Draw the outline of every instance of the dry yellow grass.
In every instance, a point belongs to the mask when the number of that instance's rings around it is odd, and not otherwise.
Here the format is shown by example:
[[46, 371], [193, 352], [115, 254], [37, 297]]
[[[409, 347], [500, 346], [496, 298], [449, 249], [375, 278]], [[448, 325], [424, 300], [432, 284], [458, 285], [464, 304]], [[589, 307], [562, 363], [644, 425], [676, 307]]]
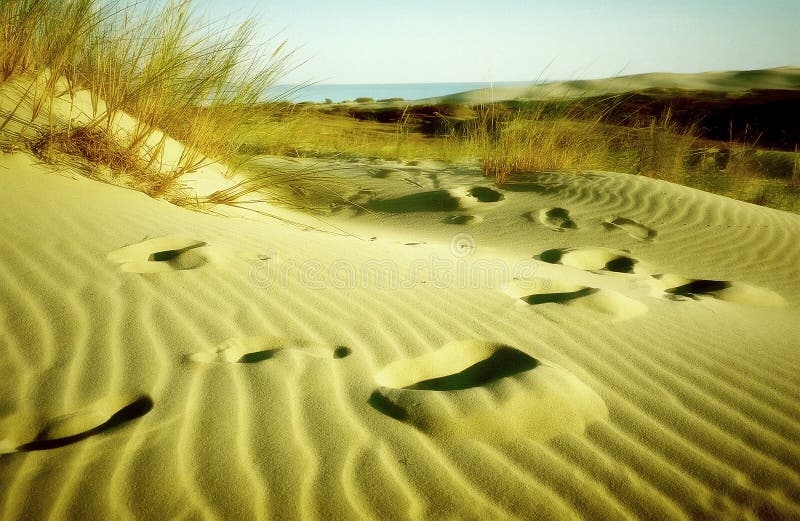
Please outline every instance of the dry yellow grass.
[[[119, 179], [154, 196], [167, 196], [183, 175], [211, 162], [229, 160], [242, 142], [243, 121], [250, 108], [284, 71], [288, 57], [281, 44], [265, 52], [253, 45], [256, 27], [252, 19], [236, 27], [203, 22], [194, 10], [192, 0], [177, 0], [166, 3], [84, 0], [5, 0], [0, 15], [0, 85], [24, 78], [31, 85], [17, 105], [0, 111], [0, 137], [5, 146], [28, 146], [44, 158], [70, 156], [96, 174], [98, 166], [110, 168]], [[90, 121], [82, 121], [77, 128], [73, 122], [37, 122], [55, 98], [69, 99], [80, 91], [88, 91], [93, 109]], [[158, 160], [171, 137], [185, 145], [176, 161], [166, 169]], [[23, 135], [11, 131], [8, 122], [25, 117], [35, 132]], [[134, 123], [120, 135], [118, 119], [123, 112], [132, 116]], [[23, 117], [21, 107], [30, 107]]]
[[[304, 105], [281, 111], [265, 108], [265, 114], [254, 113], [249, 120], [250, 136], [241, 149], [244, 154], [266, 154], [298, 157], [379, 158], [389, 160], [432, 159], [442, 161], [478, 161], [484, 174], [500, 183], [512, 182], [517, 173], [560, 171], [579, 173], [592, 170], [616, 171], [665, 180], [772, 207], [794, 211], [800, 210], [797, 155], [792, 165], [779, 165], [784, 170], [794, 168], [793, 172], [776, 174], [770, 162], [774, 153], [759, 151], [755, 146], [733, 142], [718, 143], [700, 139], [697, 125], [678, 125], [669, 109], [656, 117], [627, 125], [606, 121], [605, 112], [579, 109], [567, 103], [563, 107], [539, 105], [516, 110], [489, 106], [477, 107], [467, 115], [455, 117], [441, 116], [434, 133], [423, 133], [415, 126], [414, 116], [406, 112], [391, 123], [356, 119], [344, 107], [333, 111], [327, 106]], [[793, 159], [780, 157], [784, 163]]]

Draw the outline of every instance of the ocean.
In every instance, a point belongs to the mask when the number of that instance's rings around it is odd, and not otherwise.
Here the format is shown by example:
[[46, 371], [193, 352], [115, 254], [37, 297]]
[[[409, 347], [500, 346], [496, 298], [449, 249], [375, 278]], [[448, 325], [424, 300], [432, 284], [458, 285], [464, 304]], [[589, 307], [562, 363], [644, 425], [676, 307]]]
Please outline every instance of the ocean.
[[406, 100], [413, 100], [437, 97], [493, 86], [520, 86], [529, 85], [535, 82], [516, 81], [510, 82], [416, 83], [374, 84], [317, 84], [301, 87], [293, 85], [280, 85], [272, 88], [266, 93], [269, 99], [283, 99], [297, 103], [306, 101], [323, 103], [327, 98], [334, 102], [352, 101], [360, 97], [367, 97], [376, 100], [395, 98], [402, 98]]

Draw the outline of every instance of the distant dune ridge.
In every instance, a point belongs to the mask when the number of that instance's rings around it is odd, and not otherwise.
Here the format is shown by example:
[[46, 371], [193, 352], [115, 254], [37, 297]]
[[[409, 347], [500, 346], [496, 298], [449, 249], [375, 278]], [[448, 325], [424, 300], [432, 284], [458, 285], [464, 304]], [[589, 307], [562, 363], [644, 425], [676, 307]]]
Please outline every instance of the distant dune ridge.
[[648, 73], [591, 80], [576, 80], [549, 82], [527, 86], [509, 86], [480, 89], [441, 97], [418, 100], [418, 103], [458, 103], [473, 104], [516, 99], [528, 99], [533, 100], [572, 97], [584, 97], [605, 94], [613, 94], [650, 89], [678, 89], [736, 93], [764, 89], [776, 89], [795, 90], [800, 89], [800, 66], [787, 66], [769, 69], [746, 71], [730, 71], [695, 73]]
[[[261, 202], [248, 205], [271, 215], [224, 206], [203, 214], [80, 175], [67, 165], [46, 165], [24, 150], [0, 154], [0, 424], [0, 519], [319, 519], [477, 520], [582, 519], [800, 519], [800, 327], [800, 217], [661, 181], [616, 173], [540, 173], [496, 187], [474, 165], [428, 161], [257, 159], [255, 166], [325, 170], [364, 204], [332, 206], [326, 215], [311, 215]], [[796, 84], [799, 69], [755, 73], [716, 73], [696, 78], [697, 85]], [[184, 190], [199, 197], [236, 186], [211, 162], [188, 177]], [[626, 82], [675, 81], [661, 75], [607, 81], [620, 90]], [[11, 86], [0, 91], [4, 104], [14, 94]], [[178, 155], [182, 144], [168, 141]]]

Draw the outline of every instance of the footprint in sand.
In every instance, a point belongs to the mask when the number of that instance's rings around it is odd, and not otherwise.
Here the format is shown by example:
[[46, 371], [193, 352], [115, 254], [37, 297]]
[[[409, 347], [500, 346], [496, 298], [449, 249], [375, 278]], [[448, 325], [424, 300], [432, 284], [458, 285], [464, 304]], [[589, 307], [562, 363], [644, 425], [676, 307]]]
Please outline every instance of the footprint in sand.
[[483, 221], [483, 217], [476, 215], [452, 215], [444, 219], [444, 222], [448, 224], [462, 225], [466, 225], [477, 224]]
[[473, 187], [467, 190], [467, 195], [482, 203], [492, 203], [501, 201], [505, 199], [505, 197], [502, 193], [488, 187], [478, 186], [477, 187]]
[[777, 293], [767, 289], [738, 282], [701, 279], [693, 279], [671, 274], [661, 274], [652, 276], [652, 282], [656, 295], [673, 300], [701, 300], [706, 297], [724, 301], [747, 305], [766, 307], [783, 307], [787, 305], [785, 299]]
[[338, 346], [332, 349], [300, 341], [293, 341], [276, 337], [260, 337], [237, 337], [226, 340], [213, 351], [202, 351], [189, 355], [188, 359], [194, 362], [211, 363], [219, 362], [226, 363], [256, 363], [271, 359], [283, 353], [292, 352], [317, 358], [330, 359], [338, 359], [348, 357], [351, 353], [351, 348], [344, 346]]
[[550, 305], [571, 307], [577, 309], [585, 309], [608, 317], [613, 321], [626, 320], [646, 313], [649, 309], [645, 304], [612, 290], [590, 287], [558, 280], [542, 279], [542, 284], [531, 284], [531, 280], [515, 281], [506, 289], [506, 293], [523, 303], [532, 306]]
[[551, 264], [560, 264], [588, 271], [606, 271], [620, 273], [650, 273], [649, 269], [637, 259], [629, 256], [627, 251], [596, 247], [598, 248], [568, 248], [547, 250], [534, 257]]
[[207, 243], [178, 235], [173, 235], [148, 240], [125, 246], [109, 253], [107, 259], [120, 265], [121, 270], [125, 272], [142, 273], [157, 273], [198, 268], [208, 262], [208, 257], [202, 252]]
[[571, 229], [577, 229], [577, 225], [571, 218], [568, 210], [558, 207], [553, 208], [544, 208], [536, 212], [529, 212], [523, 215], [531, 221], [537, 221], [546, 227], [554, 231], [560, 232]]
[[390, 199], [375, 199], [365, 204], [366, 207], [372, 210], [390, 213], [396, 213], [454, 211], [472, 208], [479, 204], [494, 203], [505, 199], [503, 194], [487, 187], [474, 187], [469, 189], [438, 190], [416, 193]]
[[657, 235], [656, 231], [634, 220], [623, 217], [613, 217], [604, 220], [603, 224], [606, 229], [611, 230], [620, 229], [624, 231], [633, 238], [642, 241], [653, 241]]
[[512, 346], [478, 340], [465, 340], [450, 343], [433, 352], [415, 358], [395, 361], [382, 369], [374, 378], [378, 386], [367, 402], [376, 410], [394, 419], [411, 425], [431, 436], [447, 439], [454, 437], [468, 437], [493, 440], [509, 440], [522, 437], [545, 440], [561, 434], [582, 432], [587, 423], [607, 417], [607, 409], [603, 399], [571, 373], [557, 366], [535, 358]]
[[141, 395], [119, 408], [119, 401], [97, 405], [92, 408], [59, 417], [45, 422], [31, 441], [20, 444], [16, 443], [7, 437], [0, 443], [0, 454], [45, 450], [58, 448], [75, 443], [110, 430], [143, 416], [152, 410], [154, 404], [152, 398], [146, 395]]
[[[653, 274], [653, 267], [627, 255], [628, 251], [621, 251], [604, 248], [566, 248], [547, 250], [534, 257], [544, 262], [569, 266], [592, 272], [632, 273], [650, 275], [649, 283], [653, 290], [653, 296], [676, 300], [700, 300], [708, 298], [748, 305], [767, 307], [783, 307], [788, 304], [782, 296], [771, 290], [739, 282], [688, 278], [672, 274]], [[639, 315], [648, 309], [642, 304], [615, 292], [550, 281], [546, 288], [524, 295], [512, 286], [506, 292], [530, 304], [555, 303], [566, 304], [575, 303], [588, 304], [599, 297], [603, 298], [591, 306], [621, 319]], [[613, 310], [625, 311], [620, 313]]]

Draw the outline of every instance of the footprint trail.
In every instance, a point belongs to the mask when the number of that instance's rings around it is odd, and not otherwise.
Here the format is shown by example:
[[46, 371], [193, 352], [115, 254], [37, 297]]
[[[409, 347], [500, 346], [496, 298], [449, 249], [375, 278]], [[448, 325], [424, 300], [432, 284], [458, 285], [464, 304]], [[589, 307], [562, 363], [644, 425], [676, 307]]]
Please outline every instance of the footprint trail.
[[340, 359], [351, 355], [351, 348], [344, 346], [338, 346], [332, 349], [300, 341], [295, 341], [274, 337], [256, 337], [237, 337], [229, 339], [221, 344], [213, 351], [202, 351], [190, 354], [187, 359], [194, 362], [209, 363], [229, 363], [252, 364], [266, 361], [288, 352], [293, 352], [314, 358], [329, 359]]

